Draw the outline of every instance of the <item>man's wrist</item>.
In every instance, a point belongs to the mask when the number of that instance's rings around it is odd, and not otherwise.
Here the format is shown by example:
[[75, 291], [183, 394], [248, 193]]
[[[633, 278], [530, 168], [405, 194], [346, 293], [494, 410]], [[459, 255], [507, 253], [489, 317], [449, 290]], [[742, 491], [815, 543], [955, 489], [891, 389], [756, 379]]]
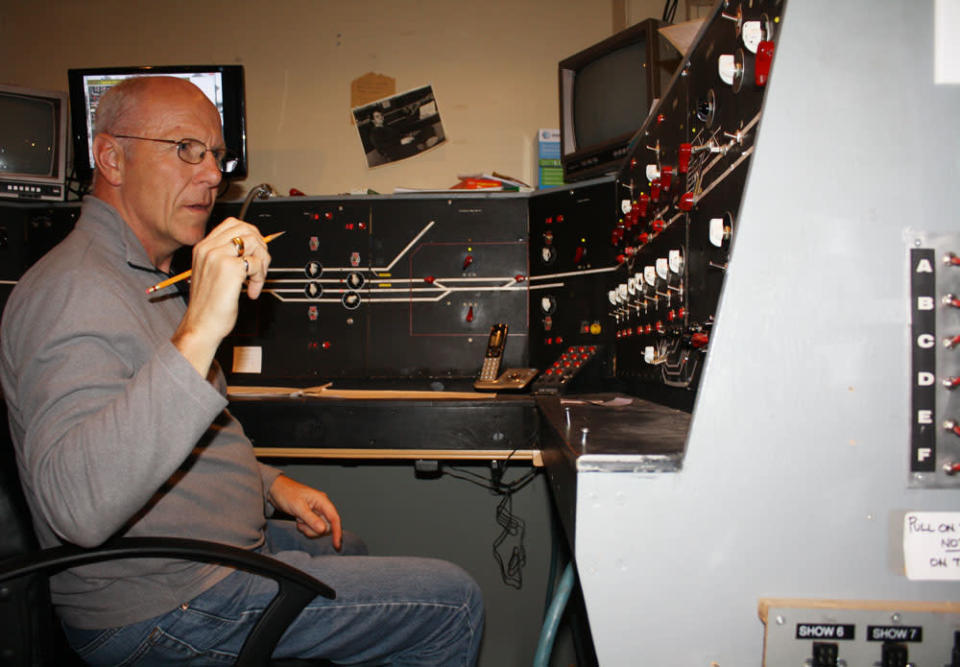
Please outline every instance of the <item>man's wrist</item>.
[[203, 336], [186, 329], [180, 326], [170, 340], [173, 344], [202, 377], [206, 378], [212, 364], [219, 342], [212, 343]]

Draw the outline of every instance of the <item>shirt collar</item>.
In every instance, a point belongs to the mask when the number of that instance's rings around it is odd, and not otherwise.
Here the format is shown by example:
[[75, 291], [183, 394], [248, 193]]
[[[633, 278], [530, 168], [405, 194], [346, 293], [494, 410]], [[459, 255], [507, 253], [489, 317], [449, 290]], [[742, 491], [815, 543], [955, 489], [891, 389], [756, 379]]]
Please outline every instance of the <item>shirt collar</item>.
[[81, 221], [78, 225], [82, 224], [91, 233], [99, 237], [111, 248], [124, 257], [127, 263], [132, 267], [165, 275], [163, 271], [154, 266], [140, 240], [114, 207], [106, 202], [92, 195], [88, 195], [83, 198]]

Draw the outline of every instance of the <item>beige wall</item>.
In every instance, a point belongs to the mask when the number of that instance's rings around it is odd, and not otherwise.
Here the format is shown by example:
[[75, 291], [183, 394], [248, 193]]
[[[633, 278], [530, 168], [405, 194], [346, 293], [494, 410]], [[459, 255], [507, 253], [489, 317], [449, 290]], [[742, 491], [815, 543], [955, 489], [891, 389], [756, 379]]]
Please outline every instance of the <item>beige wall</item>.
[[[69, 67], [152, 64], [241, 64], [245, 66], [250, 174], [242, 188], [265, 180], [284, 193], [293, 186], [309, 194], [331, 194], [366, 188], [389, 193], [397, 186], [445, 187], [454, 183], [459, 173], [498, 170], [532, 183], [535, 179], [534, 144], [538, 127], [558, 127], [556, 67], [558, 60], [610, 35], [614, 25], [623, 23], [624, 4], [607, 0], [485, 0], [479, 3], [456, 0], [370, 0], [363, 2], [324, 0], [158, 0], [0, 0], [0, 82], [66, 90]], [[448, 142], [413, 158], [371, 169], [367, 168], [358, 133], [350, 120], [350, 82], [370, 71], [395, 77], [398, 92], [428, 84], [434, 88]], [[661, 0], [630, 0], [628, 22], [662, 14]]]

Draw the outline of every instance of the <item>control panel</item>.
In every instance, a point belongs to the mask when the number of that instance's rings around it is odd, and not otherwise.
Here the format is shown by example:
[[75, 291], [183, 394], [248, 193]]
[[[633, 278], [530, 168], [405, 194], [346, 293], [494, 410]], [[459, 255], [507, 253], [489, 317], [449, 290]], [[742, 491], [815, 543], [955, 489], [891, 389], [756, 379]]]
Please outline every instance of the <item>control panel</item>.
[[3, 214], [0, 218], [0, 312], [5, 305], [10, 293], [22, 274], [36, 261], [67, 235], [72, 229], [79, 215], [79, 207], [74, 204], [49, 204], [45, 205], [10, 203], [4, 203]]
[[737, 216], [760, 119], [783, 3], [779, 0], [718, 3], [662, 99], [636, 135], [617, 183], [616, 221], [608, 237], [620, 267], [614, 285], [605, 293], [609, 325], [615, 329], [616, 376], [634, 393], [690, 408], [702, 369], [737, 226]]
[[[293, 197], [252, 203], [245, 217], [264, 233], [287, 232], [270, 245], [272, 260], [263, 294], [257, 301], [242, 299], [237, 327], [220, 348], [218, 358], [232, 384], [311, 385], [323, 380], [344, 379], [359, 382], [397, 378], [420, 379], [475, 378], [493, 325], [501, 321], [509, 326], [509, 342], [504, 349], [503, 368], [527, 367], [527, 204], [525, 195], [501, 195], [331, 198]], [[217, 206], [212, 219], [236, 213], [236, 203]]]
[[[609, 320], [605, 304], [606, 294], [614, 285], [620, 267], [616, 259], [616, 251], [608, 241], [616, 183], [611, 179], [580, 184], [575, 188], [557, 188], [532, 196], [530, 202], [530, 269], [529, 292], [531, 314], [530, 329], [530, 365], [542, 370], [553, 368], [571, 346], [602, 347], [596, 379], [613, 380], [612, 351], [614, 327]], [[549, 378], [541, 376], [535, 386], [542, 386]]]
[[908, 602], [821, 600], [763, 600], [760, 606], [760, 616], [765, 624], [764, 665], [771, 667], [786, 665], [813, 667], [855, 667], [859, 666], [904, 667], [912, 666], [951, 667], [960, 665], [960, 604], [953, 602]]
[[943, 234], [912, 232], [907, 235], [909, 243], [912, 388], [910, 472], [912, 486], [960, 488], [960, 234]]

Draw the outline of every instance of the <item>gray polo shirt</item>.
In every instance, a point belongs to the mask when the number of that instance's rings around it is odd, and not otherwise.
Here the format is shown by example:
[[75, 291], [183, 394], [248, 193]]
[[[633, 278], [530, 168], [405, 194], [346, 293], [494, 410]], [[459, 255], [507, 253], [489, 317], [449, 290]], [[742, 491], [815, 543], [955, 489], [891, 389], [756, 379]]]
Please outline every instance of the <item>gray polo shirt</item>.
[[[226, 411], [225, 380], [217, 365], [205, 380], [169, 341], [186, 309], [173, 286], [148, 297], [144, 290], [166, 276], [153, 267], [141, 244], [113, 207], [88, 195], [74, 231], [27, 272], [10, 296], [0, 328], [0, 371], [21, 478], [42, 547], [68, 542], [85, 546], [98, 545], [113, 535], [186, 537], [212, 540], [252, 549], [262, 544], [266, 509], [265, 493], [280, 471], [258, 463], [239, 423]], [[74, 568], [51, 579], [52, 597], [63, 619], [73, 627], [93, 629], [124, 625], [165, 613], [213, 585], [231, 571], [220, 566], [165, 559], [128, 559]]]

